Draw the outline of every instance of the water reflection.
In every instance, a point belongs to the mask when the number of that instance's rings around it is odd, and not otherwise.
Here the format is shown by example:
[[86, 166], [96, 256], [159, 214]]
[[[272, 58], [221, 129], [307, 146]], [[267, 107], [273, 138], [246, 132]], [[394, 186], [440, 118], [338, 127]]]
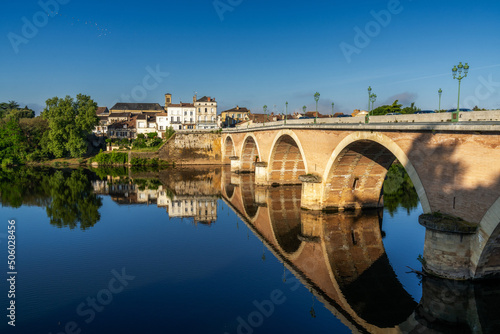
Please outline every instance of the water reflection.
[[[397, 277], [384, 248], [382, 227], [383, 221], [383, 210], [325, 213], [300, 210], [301, 186], [284, 186], [272, 188], [256, 187], [248, 183], [252, 177], [247, 175], [228, 175], [229, 171], [224, 171], [222, 179], [227, 183], [222, 186], [224, 199], [274, 255], [337, 317], [354, 331], [375, 333], [398, 332], [493, 332], [498, 330], [498, 317], [492, 316], [492, 308], [499, 312], [492, 303], [492, 295], [500, 297], [500, 286], [488, 286], [466, 282], [452, 282], [427, 277], [422, 280], [423, 297], [419, 303], [407, 292]], [[402, 182], [393, 182], [394, 190], [409, 186], [401, 177]], [[411, 209], [414, 199], [409, 191], [407, 204], [406, 209]]]
[[2, 205], [16, 208], [24, 205], [45, 207], [50, 223], [58, 227], [68, 227], [72, 229], [78, 226], [84, 230], [94, 226], [100, 219], [99, 209], [102, 205], [101, 199], [94, 193], [90, 180], [91, 176], [88, 171], [80, 170], [57, 170], [46, 168], [22, 168], [17, 170], [9, 169], [0, 169], [0, 198]]
[[175, 169], [159, 171], [137, 171], [124, 175], [108, 175], [92, 182], [95, 193], [111, 196], [112, 200], [120, 205], [155, 205], [166, 209], [166, 212], [170, 218], [190, 218], [196, 224], [200, 223], [210, 225], [217, 220], [217, 202], [220, 197], [220, 169], [216, 168], [212, 170], [191, 168], [192, 169]]
[[[162, 208], [169, 217], [187, 219], [196, 223], [211, 225], [218, 219], [217, 202], [221, 197], [274, 255], [330, 312], [354, 332], [385, 333], [389, 331], [406, 333], [441, 332], [469, 332], [500, 333], [499, 309], [496, 303], [500, 296], [500, 285], [496, 284], [472, 284], [468, 282], [456, 282], [424, 277], [421, 282], [422, 296], [421, 301], [415, 301], [398, 279], [384, 247], [383, 210], [324, 213], [305, 211], [300, 208], [301, 186], [262, 187], [254, 185], [254, 174], [237, 175], [221, 168], [155, 171], [118, 169], [96, 170], [64, 170], [23, 168], [18, 170], [0, 170], [0, 198], [2, 205], [11, 207], [30, 206], [44, 207], [52, 225], [63, 227], [89, 229], [99, 221], [103, 196], [109, 196], [120, 210], [124, 206], [149, 206]], [[411, 190], [411, 184], [397, 168], [394, 175], [390, 174], [384, 187], [384, 200], [390, 214], [401, 205], [408, 210], [418, 205], [418, 198]]]

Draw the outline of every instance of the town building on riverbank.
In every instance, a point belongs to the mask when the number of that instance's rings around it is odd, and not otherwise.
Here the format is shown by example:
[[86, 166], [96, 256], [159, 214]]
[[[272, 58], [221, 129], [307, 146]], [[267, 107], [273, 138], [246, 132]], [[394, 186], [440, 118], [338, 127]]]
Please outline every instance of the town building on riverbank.
[[217, 129], [217, 103], [215, 99], [210, 97], [205, 96], [199, 99], [194, 94], [193, 101], [194, 105], [196, 109], [196, 113], [197, 121], [196, 128], [202, 130]]

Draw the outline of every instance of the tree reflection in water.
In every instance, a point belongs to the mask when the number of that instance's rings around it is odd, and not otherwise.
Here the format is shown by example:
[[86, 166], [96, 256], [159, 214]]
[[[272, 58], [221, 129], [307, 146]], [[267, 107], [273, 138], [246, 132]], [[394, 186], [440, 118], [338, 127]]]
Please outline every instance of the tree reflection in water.
[[395, 162], [389, 169], [383, 185], [384, 206], [392, 217], [399, 207], [403, 207], [409, 213], [418, 206], [419, 202], [418, 195], [410, 178], [403, 166], [399, 162]]
[[102, 199], [94, 194], [89, 173], [83, 170], [56, 170], [49, 168], [20, 168], [18, 169], [0, 169], [0, 200], [2, 205], [17, 208], [23, 205], [45, 207], [51, 224], [61, 228], [68, 227], [72, 229], [78, 226], [84, 230], [93, 226], [100, 220], [99, 210], [102, 205]]

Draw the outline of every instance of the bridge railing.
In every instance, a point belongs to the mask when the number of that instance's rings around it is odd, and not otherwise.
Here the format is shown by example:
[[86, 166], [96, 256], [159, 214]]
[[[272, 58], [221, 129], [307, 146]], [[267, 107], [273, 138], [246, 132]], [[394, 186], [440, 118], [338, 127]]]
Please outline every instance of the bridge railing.
[[[444, 113], [426, 114], [385, 115], [383, 116], [369, 116], [369, 124], [406, 123], [450, 123], [451, 119], [452, 113], [442, 112]], [[365, 124], [365, 116], [358, 116], [356, 117], [327, 118], [307, 119], [290, 119], [286, 121], [286, 125], [312, 125], [356, 124]], [[500, 122], [500, 110], [491, 110], [487, 111], [460, 112], [459, 117], [459, 122]], [[234, 130], [240, 130], [256, 128], [282, 126], [284, 125], [284, 121], [272, 121], [274, 122], [258, 123], [246, 122], [236, 127]], [[224, 129], [227, 131], [231, 129]]]

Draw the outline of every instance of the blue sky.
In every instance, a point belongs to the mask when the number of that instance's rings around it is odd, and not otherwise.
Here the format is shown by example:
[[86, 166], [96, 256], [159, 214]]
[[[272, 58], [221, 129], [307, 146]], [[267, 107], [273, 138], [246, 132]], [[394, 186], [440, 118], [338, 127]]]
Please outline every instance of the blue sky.
[[[90, 95], [101, 106], [111, 107], [115, 102], [156, 102], [164, 105], [164, 93], [172, 93], [174, 102], [191, 101], [193, 93], [216, 97], [222, 111], [239, 104], [259, 113], [265, 103], [270, 110], [283, 111], [288, 100], [290, 111], [300, 111], [305, 104], [309, 110], [315, 110], [314, 93], [320, 91], [320, 111], [330, 114], [332, 100], [336, 111], [348, 113], [357, 108], [367, 109], [367, 86], [371, 86], [378, 97], [375, 106], [392, 102], [397, 98], [406, 105], [413, 101], [421, 109], [438, 109], [438, 88], [443, 88], [442, 109], [456, 107], [458, 82], [452, 79], [451, 68], [460, 61], [470, 63], [469, 76], [462, 81], [461, 106], [473, 104], [488, 108], [500, 108], [500, 3], [496, 1], [433, 1], [429, 0], [351, 1], [301, 1], [225, 0], [144, 1], [41, 0], [49, 6], [49, 16], [37, 0], [3, 2], [0, 24], [0, 57], [1, 63], [0, 102], [14, 100], [41, 110], [48, 98], [82, 93]], [[58, 15], [51, 14], [56, 2]]]

